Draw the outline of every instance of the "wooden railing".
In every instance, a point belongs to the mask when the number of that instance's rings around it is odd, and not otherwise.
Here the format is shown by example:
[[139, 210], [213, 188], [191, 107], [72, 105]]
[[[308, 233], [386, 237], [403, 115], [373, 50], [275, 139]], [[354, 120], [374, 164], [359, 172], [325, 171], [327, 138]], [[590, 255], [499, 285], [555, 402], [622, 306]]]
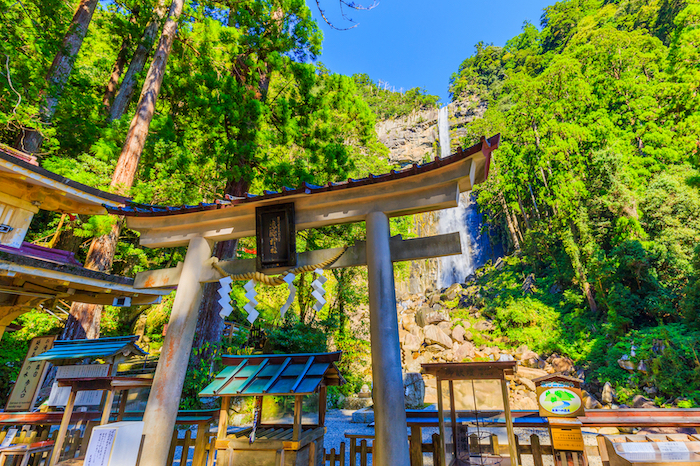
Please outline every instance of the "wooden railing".
[[[444, 466], [444, 454], [440, 452], [441, 444], [439, 434], [435, 433], [431, 437], [432, 443], [423, 443], [421, 438], [416, 442], [409, 436], [411, 459], [411, 466], [423, 466], [423, 454], [428, 453], [432, 454], [432, 462], [434, 466]], [[374, 435], [345, 434], [350, 444], [349, 453], [349, 466], [368, 466], [373, 450], [373, 446], [370, 442], [374, 440]], [[543, 458], [554, 454], [551, 445], [542, 445], [539, 436], [532, 434], [530, 438], [530, 444], [521, 444], [516, 436], [516, 442], [518, 458], [518, 464], [522, 464], [522, 455], [528, 455], [533, 457], [534, 466], [543, 466], [544, 462]], [[469, 438], [470, 446], [474, 451], [479, 450], [482, 454], [508, 455], [508, 446], [499, 443], [498, 438], [495, 434], [489, 435], [487, 443], [481, 443], [476, 434], [471, 434]], [[346, 466], [346, 443], [342, 441], [338, 452], [334, 449], [324, 453], [327, 466]], [[586, 445], [586, 455], [595, 457], [600, 456], [598, 445]]]

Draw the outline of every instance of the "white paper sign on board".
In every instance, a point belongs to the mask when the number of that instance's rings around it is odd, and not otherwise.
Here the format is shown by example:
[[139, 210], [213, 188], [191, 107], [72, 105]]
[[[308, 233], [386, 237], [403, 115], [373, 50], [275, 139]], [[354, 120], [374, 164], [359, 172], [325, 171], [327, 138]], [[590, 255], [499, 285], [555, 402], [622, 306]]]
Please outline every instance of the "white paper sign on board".
[[10, 429], [9, 429], [5, 437], [0, 445], [0, 448], [4, 448], [10, 446], [15, 438], [18, 431], [18, 429], [16, 428], [12, 428]]
[[117, 429], [102, 428], [93, 430], [88, 446], [84, 462], [84, 466], [108, 466], [110, 462], [110, 458], [115, 440]]

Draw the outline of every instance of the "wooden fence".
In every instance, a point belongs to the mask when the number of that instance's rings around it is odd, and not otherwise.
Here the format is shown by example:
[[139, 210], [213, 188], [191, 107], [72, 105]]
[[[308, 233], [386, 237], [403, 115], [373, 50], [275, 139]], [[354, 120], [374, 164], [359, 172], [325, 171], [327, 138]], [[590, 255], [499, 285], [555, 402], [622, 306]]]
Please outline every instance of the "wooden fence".
[[[411, 466], [423, 466], [423, 453], [431, 453], [433, 466], [444, 466], [444, 454], [440, 453], [441, 445], [439, 434], [435, 433], [431, 436], [432, 443], [415, 442], [409, 437], [411, 456]], [[374, 436], [368, 435], [345, 434], [350, 444], [349, 453], [349, 466], [368, 466], [372, 453], [372, 446], [369, 442], [374, 440]], [[553, 452], [551, 445], [542, 445], [539, 436], [533, 433], [530, 437], [530, 444], [521, 444], [516, 436], [516, 442], [518, 458], [518, 463], [522, 465], [522, 455], [528, 455], [533, 457], [534, 466], [544, 466], [543, 457], [552, 456]], [[492, 434], [488, 439], [488, 443], [481, 443], [476, 434], [471, 434], [469, 438], [471, 450], [480, 450], [483, 454], [508, 455], [508, 445], [500, 444], [496, 435]], [[343, 441], [337, 453], [335, 449], [325, 452], [325, 460], [328, 466], [346, 466], [346, 445]], [[598, 445], [586, 445], [586, 452], [587, 456], [600, 456]]]

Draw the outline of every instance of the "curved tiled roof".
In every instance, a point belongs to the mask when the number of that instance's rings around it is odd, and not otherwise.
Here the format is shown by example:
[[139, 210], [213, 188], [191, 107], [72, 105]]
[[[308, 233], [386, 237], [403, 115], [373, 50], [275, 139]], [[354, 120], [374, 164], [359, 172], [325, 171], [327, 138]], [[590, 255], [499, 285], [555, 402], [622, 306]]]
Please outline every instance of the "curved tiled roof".
[[414, 164], [401, 170], [392, 170], [391, 172], [379, 175], [373, 175], [360, 179], [351, 179], [337, 183], [329, 183], [325, 185], [313, 185], [305, 182], [298, 188], [285, 188], [281, 191], [266, 191], [261, 195], [247, 193], [244, 197], [210, 203], [201, 203], [197, 205], [171, 206], [165, 206], [131, 203], [123, 207], [105, 206], [108, 212], [117, 215], [139, 217], [153, 217], [173, 215], [220, 209], [235, 205], [273, 199], [302, 194], [312, 194], [358, 187], [406, 178], [441, 168], [469, 157], [481, 151], [486, 146], [488, 150], [485, 172], [485, 176], [488, 176], [490, 160], [490, 151], [495, 150], [500, 142], [500, 134], [497, 134], [488, 139], [482, 137], [482, 142], [464, 150], [460, 148], [453, 154], [444, 158], [437, 158], [433, 161], [422, 165]]
[[30, 155], [11, 148], [3, 144], [0, 144], [0, 158], [17, 165], [23, 168], [62, 184], [99, 198], [119, 204], [124, 204], [132, 202], [129, 198], [116, 194], [103, 191], [80, 183], [53, 172], [47, 170], [39, 166], [36, 162], [36, 158]]

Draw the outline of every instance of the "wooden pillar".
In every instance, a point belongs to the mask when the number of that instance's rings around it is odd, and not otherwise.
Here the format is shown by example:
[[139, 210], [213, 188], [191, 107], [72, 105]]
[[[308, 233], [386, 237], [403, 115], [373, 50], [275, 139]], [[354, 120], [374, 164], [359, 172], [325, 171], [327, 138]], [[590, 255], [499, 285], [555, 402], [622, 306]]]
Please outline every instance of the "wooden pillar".
[[168, 330], [161, 352], [144, 416], [145, 447], [140, 464], [151, 466], [165, 466], [174, 429], [181, 394], [194, 336], [202, 293], [201, 274], [207, 259], [211, 257], [212, 245], [204, 237], [196, 237], [190, 240], [168, 326]]
[[124, 415], [126, 406], [128, 399], [129, 390], [125, 389], [120, 392], [119, 408], [118, 409], [117, 420], [118, 422], [123, 420]]
[[111, 410], [114, 399], [115, 390], [112, 389], [107, 391], [102, 415], [100, 425], [108, 424]]
[[295, 397], [294, 411], [293, 430], [292, 441], [296, 442], [300, 440], [302, 429], [302, 412], [303, 396], [297, 394]]
[[60, 458], [60, 455], [63, 449], [63, 444], [65, 440], [66, 434], [70, 421], [77, 393], [71, 386], [71, 391], [66, 405], [52, 453], [49, 466], [55, 466]]
[[509, 399], [507, 383], [506, 379], [502, 379], [501, 384], [504, 407], [508, 439], [509, 452], [511, 460], [511, 466], [518, 466], [517, 447], [515, 443], [515, 435], [509, 403]]
[[325, 420], [327, 400], [327, 388], [325, 385], [321, 385], [319, 393], [319, 401], [318, 426], [325, 426]]
[[440, 378], [436, 378], [438, 405], [439, 433], [440, 441], [440, 445], [433, 444], [434, 452], [434, 457], [440, 457], [440, 464], [445, 464], [446, 460], [446, 436], [443, 401], [442, 382]]

